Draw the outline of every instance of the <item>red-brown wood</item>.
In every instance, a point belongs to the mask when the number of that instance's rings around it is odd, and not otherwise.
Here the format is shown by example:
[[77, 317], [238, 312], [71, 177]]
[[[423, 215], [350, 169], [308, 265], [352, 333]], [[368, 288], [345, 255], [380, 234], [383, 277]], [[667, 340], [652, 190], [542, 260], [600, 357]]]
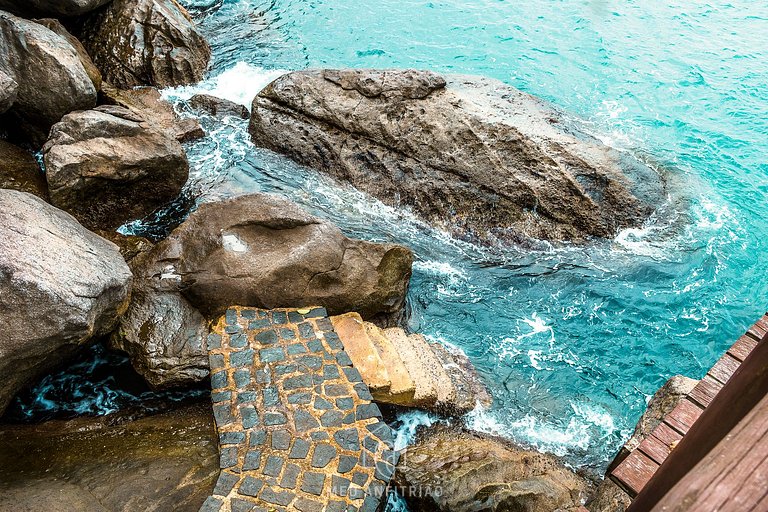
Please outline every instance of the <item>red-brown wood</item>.
[[629, 493], [628, 494], [632, 497], [636, 496], [645, 486], [657, 470], [659, 465], [649, 457], [635, 449], [611, 474], [612, 479]]
[[703, 411], [702, 407], [685, 397], [664, 419], [664, 422], [684, 436], [695, 422], [699, 418]]
[[728, 382], [728, 381], [736, 370], [740, 366], [741, 362], [727, 353], [718, 360], [708, 373], [713, 377], [724, 384]]
[[637, 449], [654, 461], [658, 464], [661, 465], [669, 454], [670, 452], [670, 446], [664, 443], [651, 434], [644, 439], [640, 444]]
[[658, 439], [663, 443], [668, 446], [672, 449], [682, 438], [682, 435], [678, 432], [670, 427], [666, 424], [662, 422], [656, 428], [651, 434]]
[[654, 507], [653, 511], [673, 511], [677, 512], [702, 511], [739, 512], [753, 510], [767, 510], [756, 507], [764, 501], [768, 487], [768, 395], [747, 415], [743, 418], [721, 442], [673, 487]]
[[768, 337], [768, 314], [759, 320], [748, 330], [748, 334], [754, 337], [758, 342], [765, 341]]
[[695, 387], [689, 394], [689, 398], [704, 408], [708, 407], [717, 394], [722, 389], [723, 384], [709, 375], [706, 375]]
[[744, 334], [727, 352], [740, 361], [744, 361], [749, 354], [756, 346], [758, 342], [753, 338]]

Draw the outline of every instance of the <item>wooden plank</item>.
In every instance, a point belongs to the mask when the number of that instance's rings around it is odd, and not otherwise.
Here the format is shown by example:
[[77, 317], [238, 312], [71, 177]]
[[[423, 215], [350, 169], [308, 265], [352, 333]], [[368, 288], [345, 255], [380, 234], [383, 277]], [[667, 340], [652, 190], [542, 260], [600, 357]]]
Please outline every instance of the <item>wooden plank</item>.
[[611, 473], [611, 478], [629, 493], [631, 498], [636, 496], [648, 482], [659, 467], [659, 465], [650, 458], [637, 450], [635, 450], [627, 456], [625, 460]]
[[723, 384], [711, 376], [707, 375], [701, 379], [694, 389], [689, 393], [688, 397], [695, 402], [704, 408], [708, 407], [717, 394], [722, 389]]
[[720, 358], [710, 370], [708, 374], [724, 384], [727, 383], [733, 374], [740, 366], [741, 362], [733, 357], [726, 353], [723, 357]]
[[768, 395], [732, 429], [730, 434], [724, 438], [655, 505], [652, 511], [673, 510], [677, 512], [715, 510], [722, 512], [739, 512], [754, 509], [756, 505], [763, 501], [768, 487]]
[[670, 446], [664, 443], [651, 434], [644, 439], [640, 444], [637, 449], [654, 461], [660, 465], [662, 464], [669, 454], [671, 450]]
[[703, 408], [686, 397], [664, 418], [664, 422], [684, 436], [691, 427], [703, 412]]
[[765, 341], [768, 337], [768, 314], [759, 320], [748, 330], [748, 334], [752, 336], [759, 342]]
[[682, 438], [682, 435], [662, 421], [653, 431], [651, 434], [671, 449], [679, 443]]
[[753, 338], [744, 334], [727, 352], [735, 358], [743, 362], [749, 354], [756, 346], [758, 342]]

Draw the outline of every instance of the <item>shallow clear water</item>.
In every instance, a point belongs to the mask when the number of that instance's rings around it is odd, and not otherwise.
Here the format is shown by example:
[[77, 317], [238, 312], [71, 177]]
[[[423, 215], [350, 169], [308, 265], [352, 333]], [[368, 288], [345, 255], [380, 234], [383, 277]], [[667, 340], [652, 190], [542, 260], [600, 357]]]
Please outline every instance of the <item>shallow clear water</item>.
[[210, 80], [195, 88], [168, 92], [179, 101], [201, 89], [248, 104], [253, 95], [281, 71], [314, 67], [414, 67], [494, 77], [549, 100], [584, 120], [584, 126], [603, 140], [672, 169], [676, 192], [690, 201], [671, 203], [642, 229], [623, 232], [614, 240], [586, 248], [562, 248], [539, 252], [510, 249], [493, 253], [455, 241], [361, 195], [249, 144], [244, 122], [204, 120], [212, 137], [189, 147], [195, 173], [189, 196], [206, 200], [254, 190], [282, 193], [338, 224], [351, 236], [405, 243], [418, 255], [410, 295], [411, 327], [466, 351], [495, 395], [494, 408], [469, 415], [470, 424], [565, 456], [574, 465], [602, 470], [634, 425], [650, 395], [674, 373], [699, 378], [735, 338], [765, 310], [768, 299], [767, 257], [768, 179], [768, 5], [743, 0], [727, 3], [694, 1], [660, 2], [449, 0], [440, 1], [370, 0], [187, 1], [213, 45], [215, 58]]
[[[490, 251], [452, 240], [413, 219], [407, 212], [393, 210], [351, 189], [249, 144], [245, 121], [201, 118], [210, 136], [187, 147], [194, 171], [184, 197], [171, 210], [127, 229], [156, 236], [191, 203], [253, 191], [281, 193], [338, 224], [349, 236], [407, 244], [418, 256], [408, 302], [412, 328], [467, 352], [495, 397], [493, 409], [470, 413], [467, 423], [564, 456], [573, 465], [602, 471], [631, 430], [650, 396], [672, 374], [700, 377], [735, 338], [764, 311], [768, 302], [768, 226], [768, 44], [768, 6], [755, 2], [638, 2], [461, 0], [429, 1], [399, 0], [186, 0], [213, 45], [215, 60], [208, 80], [198, 86], [166, 92], [184, 110], [184, 99], [202, 90], [248, 104], [255, 93], [283, 71], [318, 66], [414, 67], [491, 76], [549, 100], [584, 120], [584, 127], [607, 142], [672, 169], [675, 196], [644, 228], [620, 233], [616, 239], [584, 248], [560, 248], [536, 252], [513, 249]], [[109, 408], [114, 402], [107, 394], [98, 406]], [[405, 428], [426, 419], [404, 418]]]

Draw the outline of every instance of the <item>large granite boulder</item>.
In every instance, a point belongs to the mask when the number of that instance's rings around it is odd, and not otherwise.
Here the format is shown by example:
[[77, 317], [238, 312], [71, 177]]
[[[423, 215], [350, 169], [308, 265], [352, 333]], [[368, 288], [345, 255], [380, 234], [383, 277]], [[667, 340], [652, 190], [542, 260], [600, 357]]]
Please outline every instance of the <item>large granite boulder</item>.
[[314, 70], [289, 73], [275, 80], [254, 99], [251, 112], [250, 133], [255, 144], [283, 153], [303, 164], [324, 171], [392, 205], [408, 206], [424, 219], [455, 234], [488, 241], [540, 239], [579, 242], [595, 237], [613, 237], [623, 228], [641, 225], [664, 197], [664, 186], [657, 172], [580, 131], [552, 107], [499, 81], [478, 77], [441, 76], [431, 72], [407, 70]]
[[413, 512], [523, 512], [577, 511], [588, 495], [591, 484], [567, 468], [553, 456], [533, 451], [524, 450], [502, 439], [439, 425], [431, 429], [404, 452], [397, 466], [395, 482]]
[[16, 97], [6, 115], [8, 118], [3, 124], [23, 138], [40, 145], [44, 142], [51, 126], [71, 111], [90, 108], [96, 105], [96, 90], [82, 63], [77, 51], [66, 39], [42, 25], [0, 11], [0, 69], [17, 84]]
[[0, 425], [0, 512], [121, 512], [154, 511], [197, 512], [213, 490], [219, 472], [218, 455], [218, 441], [209, 402], [133, 421], [118, 414], [105, 417], [83, 417], [68, 421], [52, 421], [37, 425]]
[[175, 138], [135, 111], [117, 106], [101, 106], [91, 110], [75, 112], [66, 116], [52, 128], [50, 137], [43, 149], [44, 159], [51, 200], [53, 204], [71, 213], [90, 229], [115, 229], [127, 221], [142, 218], [177, 197], [188, 178], [189, 168], [184, 150]]
[[41, 170], [35, 157], [29, 152], [5, 141], [0, 140], [0, 189], [11, 189], [31, 193], [47, 201], [48, 194], [45, 176]]
[[112, 345], [128, 353], [136, 369], [154, 387], [169, 387], [201, 380], [208, 374], [207, 352], [203, 341], [208, 328], [205, 318], [214, 318], [234, 304], [266, 308], [323, 305], [333, 314], [359, 310], [368, 319], [400, 315], [411, 274], [412, 253], [404, 247], [370, 243], [347, 238], [333, 225], [311, 216], [289, 201], [268, 194], [254, 194], [214, 203], [204, 204], [167, 238], [130, 261], [136, 278], [132, 302], [112, 340]]
[[76, 51], [83, 67], [88, 75], [97, 91], [101, 90], [102, 78], [100, 72], [88, 54], [82, 43], [65, 28], [59, 20], [53, 18], [35, 19], [35, 22], [44, 26], [66, 40]]
[[0, 70], [0, 114], [5, 113], [12, 106], [16, 99], [18, 90], [18, 85], [15, 80], [1, 69]]
[[27, 16], [38, 15], [46, 15], [60, 17], [66, 17], [80, 15], [93, 10], [110, 2], [112, 0], [0, 0], [0, 8], [18, 14]]
[[336, 226], [310, 215], [291, 202], [273, 195], [251, 194], [213, 203], [203, 204], [165, 240], [143, 256], [145, 265], [136, 267], [137, 277], [163, 280], [173, 285], [194, 305], [210, 318], [219, 316], [232, 304], [266, 308], [324, 305], [332, 315], [356, 310], [365, 318], [399, 313], [403, 307], [411, 273], [412, 252], [403, 246], [371, 243], [347, 238]]
[[[614, 460], [609, 466], [608, 474], [635, 449], [639, 446], [642, 442], [662, 421], [693, 389], [699, 381], [678, 375], [671, 378], [656, 392], [649, 402], [645, 411], [638, 422], [632, 435], [622, 447]], [[589, 506], [590, 512], [623, 512], [630, 506], [631, 498], [628, 493], [606, 476], [599, 486]]]
[[69, 215], [55, 208], [33, 195], [22, 192], [0, 189], [0, 333], [0, 383], [0, 414], [6, 408], [9, 401], [20, 388], [60, 363], [90, 339], [110, 333], [128, 304], [132, 275], [115, 245], [88, 231]]
[[141, 85], [154, 85], [160, 87], [184, 85], [200, 81], [206, 72], [210, 56], [210, 47], [198, 31], [186, 10], [174, 0], [114, 0], [105, 8], [85, 17], [81, 22], [80, 38], [107, 81], [121, 89]]

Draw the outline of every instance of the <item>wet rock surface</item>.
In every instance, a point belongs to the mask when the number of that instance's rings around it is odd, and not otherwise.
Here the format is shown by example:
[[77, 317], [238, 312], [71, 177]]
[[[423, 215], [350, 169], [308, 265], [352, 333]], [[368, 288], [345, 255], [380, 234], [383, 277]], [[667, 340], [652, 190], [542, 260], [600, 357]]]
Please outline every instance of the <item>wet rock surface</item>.
[[405, 497], [414, 512], [433, 512], [437, 511], [456, 512], [502, 512], [523, 511], [532, 512], [577, 511], [590, 492], [590, 483], [563, 466], [554, 456], [521, 449], [502, 439], [439, 425], [422, 434], [415, 444], [406, 449], [399, 461], [395, 478], [398, 489]]
[[49, 199], [45, 177], [35, 158], [30, 152], [4, 141], [0, 140], [0, 189], [12, 189], [33, 194], [45, 200]]
[[125, 88], [142, 85], [152, 85], [163, 87], [191, 84], [201, 80], [207, 68], [210, 57], [210, 48], [195, 26], [186, 10], [174, 0], [115, 0], [106, 7], [80, 20], [78, 35], [106, 80], [115, 86]]
[[23, 15], [40, 15], [61, 16], [66, 17], [84, 14], [110, 2], [112, 0], [0, 0], [0, 9], [6, 10]]
[[142, 218], [178, 196], [188, 177], [188, 163], [182, 146], [166, 132], [159, 129], [142, 115], [119, 106], [100, 106], [93, 110], [76, 112], [66, 116], [52, 128], [50, 137], [43, 149], [46, 174], [52, 203], [71, 213], [90, 229], [115, 229], [127, 221]]
[[194, 110], [205, 112], [213, 116], [234, 116], [243, 119], [248, 119], [249, 115], [248, 109], [244, 106], [228, 100], [205, 94], [195, 94], [188, 102], [189, 106]]
[[0, 69], [17, 84], [14, 100], [1, 123], [18, 138], [29, 141], [34, 145], [42, 145], [52, 125], [57, 122], [66, 114], [73, 111], [90, 108], [96, 105], [96, 89], [83, 64], [77, 51], [66, 39], [40, 24], [0, 11]]
[[489, 241], [535, 239], [582, 242], [593, 237], [613, 237], [623, 228], [641, 225], [664, 197], [664, 183], [656, 172], [630, 157], [608, 147], [566, 122], [564, 116], [546, 103], [497, 81], [481, 77], [441, 76], [431, 72], [408, 70], [314, 70], [289, 73], [275, 80], [254, 99], [251, 112], [250, 132], [254, 143], [287, 155], [295, 160], [347, 182], [389, 204], [408, 207], [428, 221], [457, 235]]
[[127, 308], [132, 275], [115, 245], [88, 231], [72, 217], [30, 194], [0, 188], [0, 329], [4, 335], [0, 339], [0, 413], [4, 410], [12, 397], [21, 387], [65, 360], [91, 339], [108, 334], [116, 325], [117, 319]]
[[129, 417], [111, 416], [94, 418], [84, 417], [68, 421], [52, 421], [37, 425], [0, 425], [0, 512], [55, 512], [133, 512], [141, 510], [196, 512], [213, 489], [219, 471], [217, 440], [209, 403], [204, 403], [133, 421]]

